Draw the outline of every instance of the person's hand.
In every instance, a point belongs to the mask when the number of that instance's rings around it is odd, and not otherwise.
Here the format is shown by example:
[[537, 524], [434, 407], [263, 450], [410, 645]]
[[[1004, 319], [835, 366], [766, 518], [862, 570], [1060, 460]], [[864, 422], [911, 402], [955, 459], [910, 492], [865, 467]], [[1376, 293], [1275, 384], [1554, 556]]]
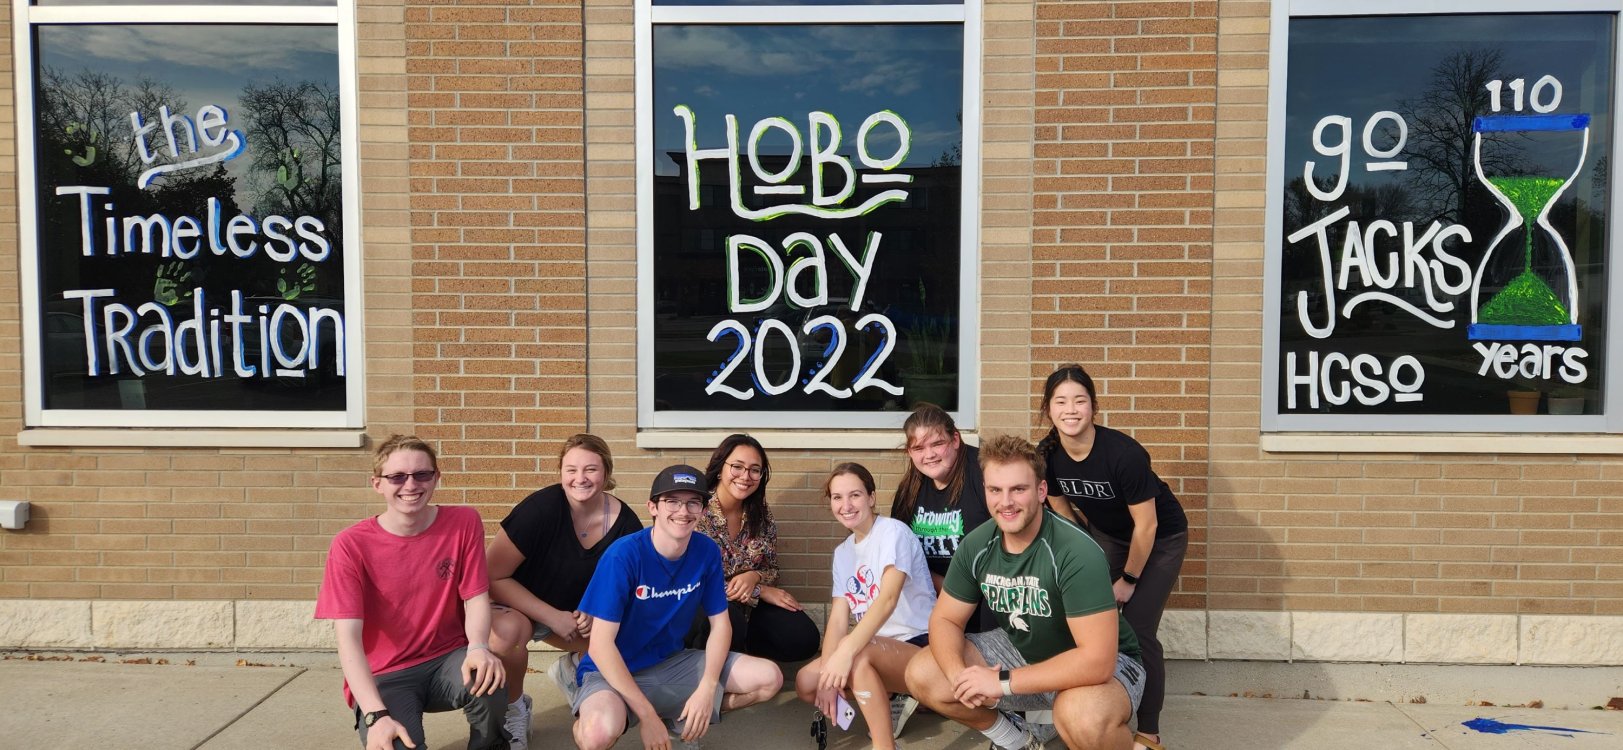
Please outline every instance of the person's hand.
[[678, 719], [683, 729], [680, 737], [686, 742], [693, 742], [703, 737], [707, 732], [715, 702], [715, 691], [720, 688], [717, 683], [702, 678], [700, 684], [687, 701]]
[[802, 607], [796, 598], [784, 589], [769, 586], [762, 587], [761, 600], [790, 611], [801, 611]]
[[[837, 648], [822, 665], [818, 684], [820, 690], [831, 690], [837, 692], [844, 690], [848, 684], [853, 660], [852, 656], [843, 649]], [[825, 712], [826, 715], [833, 716], [832, 712]]]
[[639, 735], [645, 750], [670, 750], [670, 739], [664, 722], [658, 715], [649, 717], [653, 720], [639, 718]]
[[416, 748], [405, 727], [390, 716], [385, 716], [378, 719], [376, 723], [367, 729], [366, 750], [391, 750], [394, 746], [394, 741], [397, 737], [407, 748]]
[[834, 689], [825, 689], [820, 686], [815, 696], [815, 704], [818, 710], [822, 712], [824, 716], [832, 718], [837, 718], [837, 697], [841, 691]]
[[551, 630], [553, 634], [568, 643], [581, 635], [578, 631], [578, 620], [575, 613], [555, 610], [544, 614], [539, 622]]
[[573, 613], [576, 632], [582, 638], [589, 638], [593, 619], [590, 615], [578, 610]]
[[727, 600], [744, 602], [750, 599], [755, 586], [759, 585], [762, 580], [762, 574], [758, 571], [751, 570], [738, 574], [727, 581], [725, 589]]
[[1119, 605], [1124, 605], [1130, 600], [1136, 589], [1136, 585], [1128, 582], [1124, 579], [1119, 578], [1114, 583], [1112, 587], [1115, 600]]
[[505, 669], [500, 659], [490, 652], [489, 648], [469, 648], [461, 668], [464, 685], [474, 697], [493, 694], [498, 690], [505, 687]]
[[1002, 697], [1002, 689], [998, 677], [1001, 667], [996, 665], [990, 666], [968, 666], [958, 674], [954, 681], [954, 697], [967, 708], [990, 708]]

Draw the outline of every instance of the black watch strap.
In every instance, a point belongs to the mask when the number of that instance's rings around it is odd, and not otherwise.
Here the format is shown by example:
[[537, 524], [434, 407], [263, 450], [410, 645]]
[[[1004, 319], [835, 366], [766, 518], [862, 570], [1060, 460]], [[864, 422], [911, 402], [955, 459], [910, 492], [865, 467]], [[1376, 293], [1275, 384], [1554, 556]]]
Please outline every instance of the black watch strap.
[[1139, 581], [1139, 577], [1124, 571], [1122, 572], [1121, 579], [1132, 585], [1136, 585]]
[[385, 709], [376, 711], [363, 713], [363, 725], [369, 728], [375, 725], [378, 720], [391, 714]]

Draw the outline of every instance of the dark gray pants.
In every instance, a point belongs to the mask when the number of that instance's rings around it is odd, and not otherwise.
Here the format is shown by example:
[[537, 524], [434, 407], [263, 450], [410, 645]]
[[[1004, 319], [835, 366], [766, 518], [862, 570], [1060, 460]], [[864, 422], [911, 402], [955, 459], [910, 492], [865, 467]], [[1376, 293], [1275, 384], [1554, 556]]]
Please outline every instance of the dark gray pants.
[[[1131, 598], [1122, 611], [1135, 632], [1141, 648], [1146, 676], [1143, 699], [1137, 711], [1137, 731], [1159, 735], [1159, 717], [1164, 704], [1166, 673], [1162, 645], [1158, 638], [1158, 628], [1169, 594], [1175, 587], [1187, 549], [1188, 536], [1186, 531], [1171, 536], [1156, 539]], [[1092, 535], [1108, 556], [1112, 581], [1122, 574], [1129, 550], [1129, 544], [1096, 532]]]
[[[419, 749], [426, 747], [422, 719], [423, 714], [459, 709], [463, 711], [470, 726], [468, 750], [507, 750], [509, 738], [502, 726], [507, 706], [506, 691], [500, 690], [489, 696], [473, 696], [463, 684], [461, 666], [466, 657], [465, 647], [424, 663], [375, 677], [377, 687], [391, 718], [403, 726]], [[356, 726], [361, 742], [365, 746], [368, 729], [361, 720], [361, 710], [356, 707]], [[394, 750], [406, 750], [406, 745], [396, 738]]]

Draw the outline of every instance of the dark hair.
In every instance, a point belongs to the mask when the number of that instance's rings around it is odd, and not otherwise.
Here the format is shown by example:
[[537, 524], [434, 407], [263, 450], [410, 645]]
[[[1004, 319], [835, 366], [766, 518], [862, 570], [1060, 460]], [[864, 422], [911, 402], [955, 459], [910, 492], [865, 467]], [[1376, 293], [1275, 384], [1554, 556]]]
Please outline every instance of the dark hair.
[[979, 460], [983, 473], [987, 466], [994, 464], [1001, 465], [1027, 463], [1033, 471], [1037, 480], [1042, 482], [1046, 469], [1045, 457], [1037, 451], [1029, 441], [1013, 435], [1000, 435], [983, 442], [980, 448]]
[[876, 491], [876, 483], [872, 474], [865, 466], [855, 462], [844, 462], [835, 466], [823, 484], [822, 493], [826, 500], [831, 491], [832, 479], [842, 475], [849, 475], [854, 476], [862, 482], [867, 492], [871, 495]]
[[392, 454], [402, 451], [419, 451], [427, 455], [434, 470], [438, 472], [437, 459], [437, 452], [431, 445], [414, 435], [393, 434], [375, 449], [373, 465], [373, 476], [379, 476], [383, 465]]
[[563, 444], [559, 452], [560, 470], [563, 456], [573, 449], [580, 448], [598, 455], [602, 460], [604, 467], [604, 480], [603, 487], [604, 491], [612, 491], [617, 486], [613, 476], [613, 460], [606, 442], [599, 437], [588, 433], [578, 433], [567, 439]]
[[749, 536], [759, 537], [765, 533], [767, 508], [766, 493], [771, 474], [767, 453], [759, 441], [747, 434], [735, 433], [725, 438], [713, 452], [705, 470], [705, 477], [710, 488], [719, 488], [722, 469], [726, 460], [735, 449], [741, 446], [747, 446], [756, 450], [761, 456], [761, 477], [754, 491], [743, 500], [743, 528]]
[[[904, 455], [916, 432], [940, 429], [948, 438], [958, 438], [960, 444], [954, 466], [948, 478], [946, 490], [948, 508], [957, 506], [963, 491], [969, 447], [963, 440], [954, 420], [943, 408], [927, 402], [919, 402], [902, 426], [907, 441], [904, 445]], [[908, 455], [904, 472], [893, 497], [890, 517], [910, 523], [915, 512], [918, 498], [924, 487], [924, 482], [931, 480], [920, 472]]]
[[[1098, 403], [1094, 382], [1080, 364], [1071, 363], [1062, 365], [1047, 377], [1044, 387], [1042, 400], [1038, 415], [1039, 424], [1049, 420], [1048, 414], [1053, 395], [1058, 386], [1066, 382], [1074, 382], [1080, 384], [1085, 390], [1094, 409], [1097, 410]], [[1060, 445], [1060, 437], [1055, 426], [1051, 425], [1049, 430], [1038, 443], [1036, 448], [1038, 455], [1046, 461]]]

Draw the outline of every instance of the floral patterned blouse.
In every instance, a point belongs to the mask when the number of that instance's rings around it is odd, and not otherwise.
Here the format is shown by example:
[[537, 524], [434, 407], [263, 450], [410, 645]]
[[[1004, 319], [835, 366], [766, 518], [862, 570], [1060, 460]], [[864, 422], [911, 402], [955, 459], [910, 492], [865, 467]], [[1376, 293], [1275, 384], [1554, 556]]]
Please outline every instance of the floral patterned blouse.
[[761, 585], [775, 586], [779, 573], [776, 551], [777, 529], [773, 515], [768, 507], [765, 514], [764, 534], [760, 536], [750, 536], [746, 525], [742, 526], [737, 536], [728, 539], [726, 520], [720, 509], [720, 501], [712, 498], [698, 524], [698, 530], [707, 535], [720, 547], [726, 580], [746, 571], [755, 571], [761, 574]]

